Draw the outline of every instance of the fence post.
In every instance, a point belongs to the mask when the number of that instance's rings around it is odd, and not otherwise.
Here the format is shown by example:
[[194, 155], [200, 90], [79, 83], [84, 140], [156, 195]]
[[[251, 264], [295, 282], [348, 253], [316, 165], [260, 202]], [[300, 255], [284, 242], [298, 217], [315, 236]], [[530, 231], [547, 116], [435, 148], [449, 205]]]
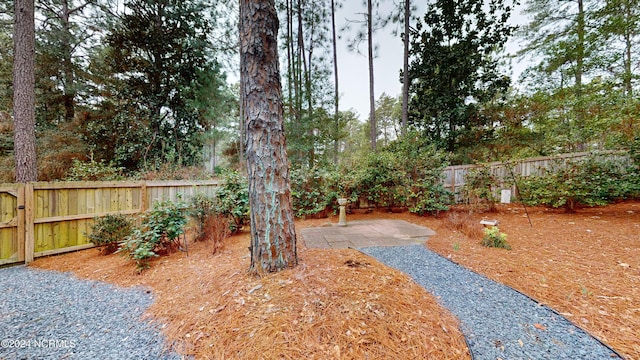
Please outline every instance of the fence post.
[[34, 222], [34, 189], [32, 183], [28, 183], [24, 185], [24, 225], [24, 249], [25, 263], [28, 264], [34, 260], [35, 245]]
[[141, 199], [141, 207], [142, 213], [143, 213], [148, 210], [148, 205], [147, 186], [145, 181], [141, 182], [141, 189], [140, 193]]

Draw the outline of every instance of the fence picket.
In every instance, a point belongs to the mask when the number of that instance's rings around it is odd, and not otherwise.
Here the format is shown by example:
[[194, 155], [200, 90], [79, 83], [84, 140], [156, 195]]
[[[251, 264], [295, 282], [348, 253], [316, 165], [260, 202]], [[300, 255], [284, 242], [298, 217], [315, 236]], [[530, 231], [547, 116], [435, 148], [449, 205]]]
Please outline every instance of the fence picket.
[[213, 193], [213, 189], [219, 185], [218, 181], [144, 181], [140, 182], [73, 182], [39, 183], [0, 185], [0, 265], [9, 263], [33, 261], [35, 257], [43, 256], [93, 247], [87, 238], [94, 217], [117, 213], [132, 215], [136, 215], [148, 210], [155, 200], [164, 200], [178, 201], [178, 194], [185, 194], [181, 199], [187, 201], [198, 191]]

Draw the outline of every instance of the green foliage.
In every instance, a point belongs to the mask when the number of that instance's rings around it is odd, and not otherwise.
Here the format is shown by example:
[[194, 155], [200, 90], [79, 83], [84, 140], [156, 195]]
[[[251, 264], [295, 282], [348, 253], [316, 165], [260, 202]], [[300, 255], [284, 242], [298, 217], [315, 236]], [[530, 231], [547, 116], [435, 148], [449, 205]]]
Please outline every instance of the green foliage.
[[[212, 30], [212, 22], [217, 19], [216, 14], [205, 14], [213, 9], [204, 2], [197, 0], [184, 1], [172, 0], [160, 2], [153, 0], [133, 0], [126, 3], [126, 10], [111, 27], [106, 39], [105, 68], [113, 72], [110, 77], [105, 78], [106, 87], [116, 95], [108, 101], [104, 101], [98, 115], [107, 121], [92, 121], [90, 137], [114, 157], [104, 156], [130, 169], [145, 168], [158, 168], [161, 164], [192, 165], [200, 160], [204, 133], [209, 126], [214, 125], [218, 112], [212, 109], [228, 109], [230, 105], [226, 90], [225, 78], [213, 54], [207, 37]], [[99, 140], [111, 138], [114, 129], [120, 129], [117, 141], [108, 142]], [[101, 138], [98, 133], [107, 131], [107, 138]], [[147, 139], [144, 143], [139, 142], [141, 138]]]
[[73, 159], [73, 165], [68, 172], [65, 180], [72, 181], [106, 181], [123, 180], [126, 178], [123, 174], [124, 168], [115, 166], [111, 163], [107, 163], [103, 160], [97, 162], [92, 159], [87, 162], [83, 162], [77, 159]]
[[290, 172], [291, 190], [293, 206], [296, 217], [302, 218], [326, 212], [340, 195], [337, 182], [340, 175], [335, 171], [325, 168], [314, 167], [310, 169], [295, 169]]
[[502, 248], [507, 250], [511, 250], [511, 246], [506, 241], [507, 237], [505, 233], [501, 233], [497, 226], [492, 226], [484, 230], [484, 235], [481, 244], [488, 247]]
[[465, 183], [460, 193], [463, 202], [472, 206], [483, 206], [490, 211], [495, 209], [495, 204], [497, 200], [495, 194], [497, 183], [497, 178], [492, 174], [491, 167], [484, 165], [478, 166], [480, 167], [470, 169], [465, 176]]
[[190, 217], [196, 221], [197, 232], [195, 240], [204, 240], [207, 234], [206, 233], [205, 227], [209, 218], [212, 217], [217, 216], [217, 199], [214, 197], [210, 197], [202, 193], [198, 193], [192, 197], [190, 201], [189, 212]]
[[[416, 23], [417, 36], [412, 36], [410, 55], [412, 59], [409, 70], [411, 98], [409, 120], [410, 124], [421, 130], [441, 149], [454, 151], [478, 140], [469, 136], [470, 133], [489, 125], [489, 121], [482, 115], [480, 109], [498, 96], [505, 93], [510, 84], [509, 76], [500, 74], [495, 54], [502, 49], [515, 28], [507, 23], [513, 7], [507, 6], [503, 0], [485, 1], [481, 0], [459, 1], [437, 0], [429, 8], [422, 21]], [[468, 141], [463, 143], [465, 136]]]
[[411, 133], [376, 152], [368, 154], [362, 162], [344, 176], [342, 188], [345, 196], [354, 199], [364, 197], [377, 207], [407, 207], [413, 212], [420, 214], [445, 210], [450, 202], [450, 195], [441, 185], [442, 170], [445, 165], [444, 154], [438, 151], [424, 137]]
[[176, 203], [169, 201], [162, 201], [154, 204], [154, 209], [142, 215], [142, 223], [140, 227], [133, 230], [132, 234], [122, 242], [118, 251], [126, 253], [131, 259], [135, 260], [139, 271], [141, 271], [149, 267], [149, 261], [152, 257], [156, 257], [163, 253], [167, 253], [179, 247], [179, 237], [184, 234], [184, 226], [187, 224], [186, 207], [185, 203]]
[[573, 212], [580, 206], [598, 206], [605, 205], [615, 200], [634, 197], [638, 196], [640, 187], [638, 173], [627, 167], [623, 160], [610, 160], [596, 156], [592, 156], [583, 161], [567, 161], [565, 164], [558, 162], [541, 174], [525, 177], [520, 180], [520, 190], [523, 201], [529, 205], [542, 205], [556, 208], [563, 207], [569, 212]]
[[249, 219], [249, 201], [248, 184], [247, 179], [236, 171], [228, 171], [223, 176], [223, 185], [216, 191], [217, 203], [217, 212], [222, 215], [230, 219], [230, 229], [232, 233], [240, 232], [241, 228]]
[[115, 215], [110, 214], [95, 219], [94, 223], [91, 227], [91, 233], [88, 235], [89, 241], [98, 246], [104, 246], [101, 250], [105, 255], [113, 253], [118, 250], [119, 243], [125, 240], [133, 231], [133, 225], [127, 216], [120, 214]]

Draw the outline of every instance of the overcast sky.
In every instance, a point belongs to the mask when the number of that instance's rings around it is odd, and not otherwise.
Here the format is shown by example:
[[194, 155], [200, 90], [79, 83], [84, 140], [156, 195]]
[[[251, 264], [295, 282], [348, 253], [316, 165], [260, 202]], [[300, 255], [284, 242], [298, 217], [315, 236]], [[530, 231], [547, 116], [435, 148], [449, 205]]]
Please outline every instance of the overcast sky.
[[[340, 102], [341, 110], [355, 109], [362, 121], [368, 119], [369, 113], [369, 94], [367, 50], [367, 43], [363, 42], [360, 49], [362, 55], [349, 51], [347, 47], [347, 40], [348, 34], [343, 34], [338, 47], [338, 63]], [[383, 92], [391, 96], [397, 96], [401, 93], [402, 87], [398, 76], [403, 65], [403, 49], [402, 40], [399, 36], [393, 36], [391, 27], [377, 31], [373, 38], [378, 47], [378, 57], [374, 59], [374, 75], [375, 95], [376, 101]], [[366, 10], [360, 1], [345, 1], [344, 7], [337, 12], [336, 20], [338, 29], [345, 24], [347, 19], [354, 19], [358, 17], [357, 13], [361, 13]], [[519, 14], [521, 6], [515, 11], [511, 21], [515, 24], [526, 24], [526, 18]], [[514, 71], [518, 76], [525, 65], [513, 62]], [[519, 47], [514, 41], [508, 44], [508, 52], [514, 52]], [[392, 2], [385, 2], [387, 7], [384, 11], [391, 11]], [[424, 9], [419, 9], [418, 14], [424, 14]]]

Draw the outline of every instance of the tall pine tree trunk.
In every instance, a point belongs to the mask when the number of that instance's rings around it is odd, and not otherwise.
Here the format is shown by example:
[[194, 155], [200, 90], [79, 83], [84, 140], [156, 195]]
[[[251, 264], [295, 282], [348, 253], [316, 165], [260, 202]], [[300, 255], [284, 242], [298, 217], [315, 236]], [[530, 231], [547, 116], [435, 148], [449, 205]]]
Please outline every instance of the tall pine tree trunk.
[[65, 121], [70, 122], [75, 118], [75, 100], [76, 96], [75, 91], [75, 82], [72, 55], [72, 39], [70, 17], [72, 9], [69, 8], [69, 3], [66, 1], [62, 1], [62, 9], [60, 15], [59, 13], [61, 23], [63, 40], [62, 45], [62, 65], [64, 77], [63, 78], [63, 100], [65, 111]]
[[296, 237], [291, 199], [288, 164], [283, 123], [283, 107], [277, 49], [278, 19], [273, 0], [240, 0], [240, 68], [242, 76], [241, 95], [246, 125], [247, 147], [246, 151], [249, 186], [251, 236], [251, 260], [250, 273], [260, 274], [282, 270], [297, 265]]
[[13, 78], [14, 96], [13, 100], [14, 112], [14, 149], [16, 169], [16, 182], [23, 183], [37, 180], [37, 166], [35, 140], [35, 33], [34, 10], [34, 0], [15, 0], [14, 37], [14, 53]]
[[337, 51], [337, 41], [335, 21], [335, 0], [331, 0], [331, 9], [332, 43], [333, 56], [334, 72], [334, 118], [334, 131], [335, 135], [334, 142], [334, 152], [333, 156], [334, 164], [338, 163], [339, 144], [338, 140], [339, 136], [339, 89], [338, 82], [339, 78], [338, 74]]
[[367, 31], [368, 51], [369, 73], [370, 106], [370, 132], [371, 148], [374, 152], [376, 149], [377, 132], [375, 114], [375, 99], [374, 86], [373, 51], [373, 27], [372, 0], [367, 0]]
[[404, 0], [404, 28], [403, 41], [404, 45], [403, 60], [403, 80], [402, 103], [401, 134], [405, 136], [408, 119], [408, 107], [409, 75], [408, 71], [409, 67], [409, 36], [410, 28], [409, 24], [410, 16], [410, 0]]

